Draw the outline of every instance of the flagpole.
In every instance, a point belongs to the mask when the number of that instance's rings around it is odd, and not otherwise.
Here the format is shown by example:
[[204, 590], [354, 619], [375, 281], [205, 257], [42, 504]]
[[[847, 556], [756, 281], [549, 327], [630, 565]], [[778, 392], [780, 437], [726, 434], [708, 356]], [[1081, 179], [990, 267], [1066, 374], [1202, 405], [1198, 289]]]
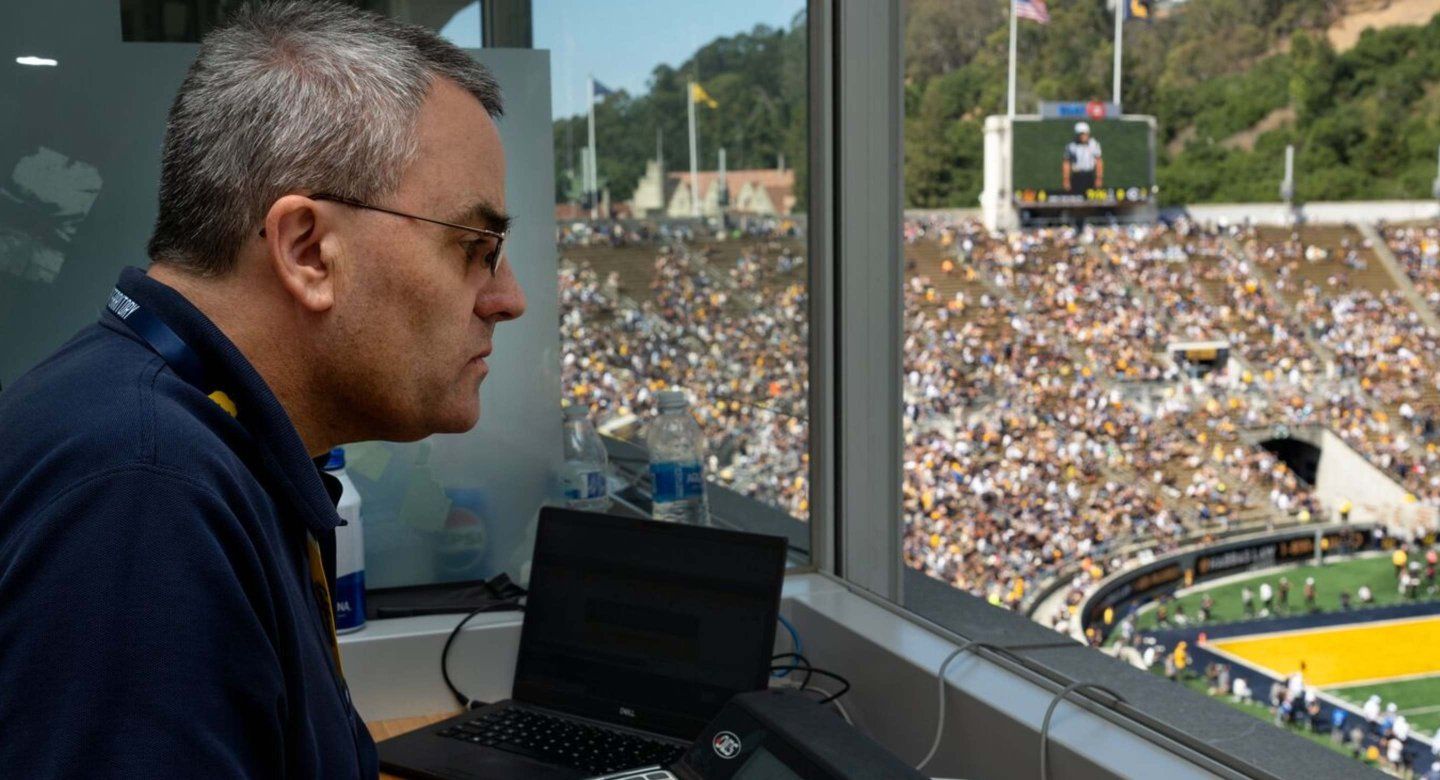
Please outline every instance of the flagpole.
[[689, 84], [687, 95], [688, 115], [690, 166], [690, 185], [692, 205], [692, 216], [697, 217], [701, 216], [699, 199], [698, 176], [695, 95], [695, 84], [692, 80]]
[[1008, 69], [1008, 91], [1007, 116], [1013, 119], [1016, 113], [1016, 71], [1017, 33], [1017, 19], [1015, 7], [1015, 0], [1010, 0], [1009, 58]]
[[1129, 0], [1115, 0], [1115, 16], [1113, 82], [1112, 87], [1113, 103], [1117, 106], [1117, 111], [1121, 110], [1122, 55], [1123, 45], [1123, 28], [1125, 16], [1124, 3]]
[[595, 133], [595, 81], [592, 74], [588, 81], [588, 141], [590, 153], [590, 164], [589, 179], [587, 186], [591, 201], [591, 219], [597, 219], [599, 215], [598, 190], [598, 180]]

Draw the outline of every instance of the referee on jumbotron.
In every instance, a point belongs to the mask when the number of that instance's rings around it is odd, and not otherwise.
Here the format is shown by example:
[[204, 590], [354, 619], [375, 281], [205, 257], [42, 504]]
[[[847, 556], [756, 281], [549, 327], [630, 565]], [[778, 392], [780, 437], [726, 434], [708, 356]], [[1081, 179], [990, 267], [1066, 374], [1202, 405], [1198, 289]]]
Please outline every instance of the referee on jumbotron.
[[1067, 193], [1083, 195], [1089, 190], [1103, 187], [1103, 163], [1101, 147], [1098, 141], [1091, 136], [1089, 124], [1082, 121], [1075, 125], [1075, 139], [1066, 145], [1062, 163], [1062, 189]]

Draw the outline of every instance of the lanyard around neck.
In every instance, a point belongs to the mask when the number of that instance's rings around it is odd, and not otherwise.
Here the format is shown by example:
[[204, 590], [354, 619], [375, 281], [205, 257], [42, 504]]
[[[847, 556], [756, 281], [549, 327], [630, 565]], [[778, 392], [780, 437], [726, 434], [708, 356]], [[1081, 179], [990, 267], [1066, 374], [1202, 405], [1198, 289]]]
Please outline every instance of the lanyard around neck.
[[144, 308], [117, 288], [112, 290], [106, 308], [119, 319], [154, 351], [161, 356], [172, 369], [186, 381], [207, 394], [210, 389], [202, 361], [193, 349], [172, 329], [157, 316]]

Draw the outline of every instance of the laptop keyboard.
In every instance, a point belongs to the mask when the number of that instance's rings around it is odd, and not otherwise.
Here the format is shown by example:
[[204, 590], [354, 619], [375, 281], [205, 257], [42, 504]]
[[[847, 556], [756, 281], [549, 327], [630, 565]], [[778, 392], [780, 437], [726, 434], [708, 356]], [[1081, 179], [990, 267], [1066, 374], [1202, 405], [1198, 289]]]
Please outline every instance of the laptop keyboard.
[[496, 748], [597, 775], [645, 765], [667, 765], [679, 759], [686, 747], [651, 740], [624, 732], [611, 730], [523, 709], [509, 707], [489, 711], [472, 720], [438, 731], [438, 735]]

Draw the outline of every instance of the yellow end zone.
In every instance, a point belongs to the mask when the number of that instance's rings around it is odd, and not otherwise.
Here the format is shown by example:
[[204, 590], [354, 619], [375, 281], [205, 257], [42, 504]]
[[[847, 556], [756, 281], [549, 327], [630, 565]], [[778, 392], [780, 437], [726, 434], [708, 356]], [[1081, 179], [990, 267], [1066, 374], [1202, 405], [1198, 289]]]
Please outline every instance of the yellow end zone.
[[1305, 662], [1305, 684], [1321, 687], [1440, 673], [1440, 616], [1394, 620], [1344, 626], [1260, 634], [1210, 641], [1206, 647], [1237, 658], [1263, 669], [1282, 675], [1293, 673]]

